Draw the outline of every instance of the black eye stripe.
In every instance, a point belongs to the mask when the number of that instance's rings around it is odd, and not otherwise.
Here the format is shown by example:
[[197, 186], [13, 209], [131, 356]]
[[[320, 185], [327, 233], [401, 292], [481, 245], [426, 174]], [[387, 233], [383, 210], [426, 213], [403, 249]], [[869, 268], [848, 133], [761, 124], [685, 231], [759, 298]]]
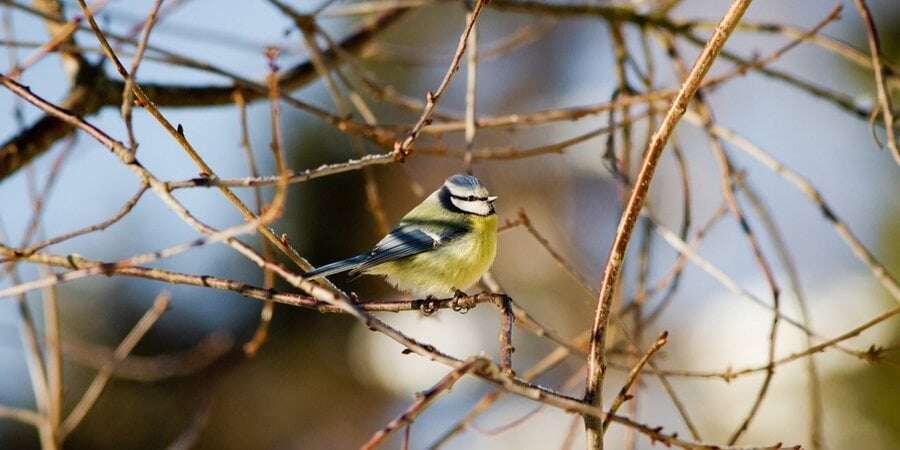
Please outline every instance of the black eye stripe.
[[466, 197], [462, 196], [458, 196], [451, 193], [450, 196], [455, 199], [465, 201], [488, 201], [488, 197], [480, 197], [470, 196]]

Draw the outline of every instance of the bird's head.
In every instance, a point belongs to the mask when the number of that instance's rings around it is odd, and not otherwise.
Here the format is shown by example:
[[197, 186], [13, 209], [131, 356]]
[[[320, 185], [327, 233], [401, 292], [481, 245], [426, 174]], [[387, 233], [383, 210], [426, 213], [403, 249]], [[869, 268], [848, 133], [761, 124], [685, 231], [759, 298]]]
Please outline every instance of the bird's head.
[[483, 216], [487, 216], [495, 214], [494, 203], [498, 196], [490, 196], [487, 189], [476, 177], [469, 175], [458, 174], [452, 176], [447, 179], [441, 189], [439, 194], [445, 206], [463, 213]]

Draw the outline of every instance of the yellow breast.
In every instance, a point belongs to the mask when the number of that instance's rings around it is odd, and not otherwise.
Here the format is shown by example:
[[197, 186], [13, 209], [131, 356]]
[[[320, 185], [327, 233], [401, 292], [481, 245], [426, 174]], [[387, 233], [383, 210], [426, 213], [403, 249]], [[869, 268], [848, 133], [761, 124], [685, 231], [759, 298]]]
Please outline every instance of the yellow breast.
[[497, 215], [483, 216], [469, 215], [468, 219], [471, 232], [435, 250], [371, 268], [368, 273], [385, 275], [388, 281], [395, 285], [398, 289], [409, 292], [417, 296], [449, 296], [456, 290], [465, 290], [474, 285], [493, 263], [497, 250]]

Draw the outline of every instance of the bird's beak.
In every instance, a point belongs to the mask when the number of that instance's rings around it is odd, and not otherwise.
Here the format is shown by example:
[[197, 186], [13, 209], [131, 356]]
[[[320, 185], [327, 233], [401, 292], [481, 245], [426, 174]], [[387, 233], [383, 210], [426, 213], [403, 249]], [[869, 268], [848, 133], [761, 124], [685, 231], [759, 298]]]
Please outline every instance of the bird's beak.
[[499, 196], [489, 196], [488, 195], [487, 200], [489, 203], [493, 203], [498, 197]]

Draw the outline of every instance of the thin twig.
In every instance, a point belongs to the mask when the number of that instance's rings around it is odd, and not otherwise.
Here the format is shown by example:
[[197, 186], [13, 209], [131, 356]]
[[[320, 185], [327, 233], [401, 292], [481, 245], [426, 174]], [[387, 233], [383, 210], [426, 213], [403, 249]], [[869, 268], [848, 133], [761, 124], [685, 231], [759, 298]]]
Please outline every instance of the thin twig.
[[402, 162], [411, 152], [411, 146], [418, 136], [421, 130], [428, 122], [441, 97], [448, 87], [454, 75], [458, 71], [460, 63], [466, 49], [469, 35], [472, 31], [478, 18], [487, 2], [483, 0], [478, 0], [468, 17], [465, 28], [459, 39], [458, 45], [449, 67], [437, 88], [426, 93], [426, 103], [421, 115], [413, 127], [402, 141], [396, 141], [394, 147], [395, 157]]
[[569, 426], [565, 435], [565, 437], [560, 447], [560, 450], [571, 450], [574, 445], [575, 438], [579, 429], [579, 423], [580, 421], [578, 416], [573, 415]]
[[0, 405], [0, 419], [5, 419], [17, 421], [38, 428], [42, 427], [45, 420], [45, 418], [39, 414], [26, 409], [16, 408]]
[[[324, 82], [341, 116], [348, 117], [352, 114], [350, 105], [354, 103], [343, 94], [332, 76], [332, 69], [315, 40], [315, 32], [319, 29], [313, 16], [301, 14], [280, 0], [267, 0], [282, 12], [292, 18], [301, 32], [303, 43], [310, 55], [310, 60]], [[383, 206], [373, 171], [369, 166], [364, 166], [362, 171], [365, 182], [365, 190], [368, 209], [372, 213], [378, 228], [378, 233], [383, 235], [389, 233], [390, 227]], [[365, 155], [364, 142], [357, 136], [351, 134], [350, 139], [351, 147], [358, 158]], [[367, 111], [367, 117], [371, 116], [371, 111]], [[354, 96], [361, 102], [361, 96]]]
[[[270, 114], [272, 137], [271, 147], [279, 175], [280, 189], [285, 189], [287, 182], [287, 167], [283, 159], [282, 152], [280, 117], [280, 92], [277, 75], [278, 71], [277, 63], [278, 49], [269, 49], [266, 53], [270, 70], [267, 80], [269, 90]], [[260, 312], [260, 320], [254, 335], [243, 347], [244, 353], [249, 356], [254, 356], [268, 336], [268, 330], [274, 314], [274, 302], [266, 300]], [[257, 176], [256, 164], [249, 141], [246, 120], [246, 106], [242, 97], [235, 102], [239, 105], [242, 131], [242, 146], [246, 152], [251, 170], [251, 176]], [[264, 289], [271, 289], [274, 285], [274, 274], [270, 269], [262, 268]], [[264, 256], [267, 260], [274, 260], [273, 247], [270, 240], [263, 240]], [[263, 214], [260, 187], [254, 187], [255, 194], [257, 215]]]
[[[217, 178], [216, 174], [196, 151], [186, 138], [181, 127], [177, 129], [164, 117], [140, 86], [134, 82], [132, 91], [145, 108], [182, 147], [192, 160], [200, 169], [204, 176], [210, 178]], [[96, 36], [109, 59], [113, 61], [116, 68], [121, 77], [128, 79], [129, 74], [117, 57], [111, 47], [103, 31], [99, 28], [89, 7], [85, 4], [85, 0], [78, 0], [79, 4]], [[293, 251], [266, 226], [267, 221], [262, 221], [257, 230], [277, 248], [303, 270], [308, 270], [313, 267]], [[226, 187], [219, 187], [220, 191], [227, 200], [240, 211], [248, 223], [258, 221], [258, 217], [232, 192]], [[279, 171], [279, 175], [285, 175], [286, 171]], [[273, 203], [273, 209], [277, 205]]]
[[116, 349], [113, 361], [103, 366], [94, 378], [78, 402], [61, 425], [61, 434], [63, 438], [68, 435], [76, 428], [91, 409], [102, 393], [115, 370], [115, 365], [125, 359], [133, 349], [167, 309], [170, 302], [170, 296], [164, 291], [158, 295], [152, 306], [135, 325], [122, 341]]
[[[112, 272], [115, 267], [126, 267], [144, 264], [174, 256], [202, 246], [218, 242], [232, 242], [235, 236], [250, 232], [258, 226], [258, 220], [219, 231], [211, 231], [207, 236], [195, 239], [186, 243], [147, 253], [140, 254], [108, 264], [96, 264], [87, 266], [80, 269], [61, 274], [56, 274], [35, 280], [16, 284], [0, 291], [0, 298], [15, 296], [34, 290], [58, 285], [91, 276], [95, 276]], [[263, 219], [269, 218], [274, 214], [265, 214], [259, 217]], [[21, 257], [21, 252], [17, 253], [13, 252], [14, 256]], [[273, 202], [273, 206], [278, 204]]]
[[900, 165], [900, 148], [896, 139], [894, 127], [896, 123], [892, 104], [891, 95], [887, 85], [881, 61], [881, 47], [877, 30], [869, 8], [864, 0], [854, 0], [855, 5], [865, 25], [872, 66], [875, 77], [875, 81], [880, 109], [884, 122], [888, 148], [892, 151], [895, 161]]
[[137, 149], [137, 142], [134, 135], [132, 123], [132, 112], [133, 88], [137, 77], [137, 73], [147, 47], [151, 31], [156, 21], [163, 0], [155, 0], [155, 1], [144, 23], [138, 45], [127, 77], [126, 77], [122, 95], [122, 100], [121, 113], [126, 126], [130, 147], [134, 153]]
[[[269, 300], [288, 305], [302, 307], [324, 313], [339, 313], [344, 311], [307, 295], [284, 292], [252, 286], [243, 282], [206, 275], [195, 275], [137, 266], [118, 266], [114, 263], [86, 259], [78, 255], [54, 255], [39, 253], [22, 258], [22, 260], [78, 270], [99, 266], [106, 266], [109, 274], [155, 280], [175, 284], [181, 284], [235, 292], [240, 295], [260, 300]], [[384, 301], [374, 300], [357, 303], [361, 308], [373, 312], [393, 312], [434, 310], [458, 308], [462, 305], [469, 309], [479, 304], [495, 302], [500, 294], [481, 293], [458, 299], [455, 303], [453, 298], [401, 300], [397, 301]], [[16, 251], [0, 244], [0, 255], [15, 255]]]
[[382, 429], [378, 431], [364, 444], [359, 448], [362, 450], [372, 450], [376, 448], [384, 441], [395, 431], [405, 426], [409, 426], [416, 418], [419, 414], [438, 398], [441, 394], [450, 390], [457, 381], [469, 372], [484, 364], [484, 360], [480, 358], [471, 358], [445, 376], [431, 388], [417, 395], [418, 399], [402, 414], [390, 422]]
[[[20, 321], [19, 332], [20, 337], [37, 410], [36, 414], [41, 420], [33, 422], [37, 429], [42, 450], [54, 450], [58, 448], [56, 436], [49, 420], [52, 400], [44, 360], [38, 340], [35, 323], [25, 295], [21, 294], [16, 296], [16, 303], [17, 313]], [[20, 284], [21, 280], [16, 265], [11, 265], [8, 271], [11, 281], [15, 284]], [[19, 420], [25, 418], [17, 409], [9, 410], [12, 418]], [[0, 238], [5, 238], [5, 233], [0, 228]], [[35, 214], [39, 210], [35, 208]]]
[[[466, 56], [466, 90], [465, 101], [466, 105], [465, 114], [465, 135], [466, 151], [464, 159], [464, 169], [467, 173], [472, 174], [473, 150], [475, 143], [475, 138], [477, 129], [476, 118], [477, 84], [478, 58], [478, 25], [474, 24], [468, 38]], [[473, 12], [468, 12], [465, 20], [474, 22]]]
[[[666, 344], [668, 336], [667, 332], [663, 331], [657, 338], [653, 345], [647, 351], [637, 362], [629, 373], [625, 383], [620, 390], [609, 409], [609, 414], [615, 414], [620, 406], [632, 398], [627, 394], [631, 388], [638, 379], [641, 371], [646, 363]], [[604, 432], [608, 428], [611, 420], [609, 415], [602, 424]]]
[[167, 446], [165, 450], [190, 450], [196, 447], [196, 445], [209, 421], [213, 406], [212, 394], [207, 394], [207, 398], [201, 400], [201, 405], [193, 415], [188, 425], [177, 437], [172, 443]]
[[[241, 146], [247, 159], [250, 176], [255, 178], [260, 176], [250, 141], [247, 119], [246, 103], [241, 90], [235, 90], [235, 103], [238, 108], [241, 131]], [[243, 351], [248, 357], [253, 357], [268, 337], [268, 330], [274, 314], [274, 302], [266, 299], [260, 312], [260, 319], [252, 338], [244, 344]], [[259, 186], [253, 187], [254, 193], [256, 215], [262, 214], [263, 209], [262, 190]], [[269, 269], [263, 269], [263, 289], [273, 289], [275, 281], [274, 274]], [[262, 239], [264, 257], [269, 260], [274, 260], [274, 249], [268, 240]]]
[[[59, 441], [59, 428], [62, 420], [63, 400], [63, 366], [58, 297], [55, 287], [49, 287], [44, 290], [42, 306], [44, 318], [44, 326], [46, 354], [47, 382], [49, 394], [48, 422], [55, 440]], [[48, 266], [41, 266], [41, 275], [48, 275], [51, 271]]]
[[[48, 239], [32, 245], [21, 251], [20, 257], [31, 255], [49, 246], [91, 233], [104, 230], [110, 226], [116, 223], [131, 211], [149, 187], [144, 183], [133, 196], [129, 198], [123, 206], [110, 218], [102, 222], [79, 229], [53, 238]], [[6, 262], [7, 258], [0, 258], [0, 262]]]
[[[713, 111], [706, 100], [704, 90], [699, 90], [696, 95], [695, 107], [702, 121], [703, 128], [706, 133], [718, 165], [723, 194], [726, 204], [738, 223], [757, 265], [763, 274], [772, 297], [773, 317], [769, 335], [767, 352], [770, 363], [775, 360], [776, 340], [779, 321], [781, 290], [775, 278], [770, 264], [762, 251], [759, 241], [736, 196], [735, 181], [736, 177], [733, 165], [720, 140], [712, 131], [712, 127], [715, 125]], [[771, 370], [768, 370], [749, 412], [729, 439], [728, 444], [734, 444], [737, 440], [748, 428], [764, 399], [774, 376], [774, 365]], [[686, 70], [672, 37], [663, 37], [662, 41], [679, 77], [683, 79], [686, 75]], [[835, 12], [820, 23], [828, 23]]]
[[[716, 135], [752, 157], [796, 187], [802, 193], [818, 208], [823, 216], [832, 226], [858, 259], [871, 271], [873, 275], [896, 302], [900, 303], [900, 285], [894, 277], [859, 240], [850, 229], [837, 215], [834, 210], [806, 178], [779, 162], [759, 147], [728, 128], [716, 124], [712, 129]], [[701, 119], [689, 111], [685, 116], [687, 121], [697, 124], [701, 123]]]
[[[648, 148], [633, 190], [617, 230], [616, 235], [604, 273], [598, 305], [592, 329], [587, 382], [585, 400], [592, 405], [602, 405], [601, 388], [606, 370], [605, 352], [606, 334], [613, 295], [613, 289], [618, 280], [621, 266], [634, 225], [642, 207], [659, 158], [671, 133], [719, 52], [749, 5], [751, 0], [735, 0], [701, 54], [672, 104]], [[602, 426], [595, 419], [586, 417], [585, 423], [588, 436], [588, 449], [603, 449]]]
[[[488, 436], [494, 436], [502, 434], [521, 426], [533, 418], [546, 409], [547, 404], [540, 404], [521, 416], [501, 425], [486, 429], [480, 426], [474, 421], [467, 423], [469, 427], [480, 434]], [[586, 364], [582, 364], [581, 367], [574, 371], [561, 385], [560, 391], [565, 391], [570, 390], [580, 383], [584, 376], [583, 373], [586, 368]]]
[[[53, 450], [58, 448], [57, 442], [47, 417], [49, 416], [51, 400], [43, 357], [38, 341], [35, 323], [24, 294], [19, 294], [16, 298], [18, 314], [21, 322], [20, 329], [20, 335], [25, 352], [26, 362], [38, 412], [43, 419], [40, 424], [45, 425], [38, 428], [39, 436], [42, 450]], [[11, 278], [14, 283], [20, 283], [17, 272], [13, 272]]]
[[515, 320], [511, 305], [511, 301], [508, 296], [503, 295], [499, 297], [498, 305], [501, 316], [501, 329], [499, 336], [501, 355], [500, 367], [511, 374], [515, 374], [512, 364], [512, 355], [514, 351], [512, 340], [513, 327]]
[[157, 382], [173, 378], [190, 376], [208, 367], [229, 352], [234, 347], [234, 338], [222, 332], [213, 332], [188, 349], [175, 352], [148, 356], [131, 355], [115, 364], [115, 350], [104, 346], [81, 341], [71, 337], [63, 342], [63, 351], [66, 357], [76, 364], [99, 370], [108, 364], [116, 365], [112, 377], [150, 383]]
[[[761, 197], [743, 180], [738, 180], [738, 184], [750, 203], [756, 211], [774, 244], [781, 265], [787, 273], [789, 286], [796, 298], [804, 325], [812, 329], [812, 320], [805, 294], [796, 265], [790, 253], [788, 244], [774, 218]], [[818, 450], [825, 447], [824, 436], [824, 409], [820, 381], [815, 357], [811, 356], [805, 360], [806, 364], [808, 384], [807, 389], [809, 401], [810, 419], [808, 437], [811, 450]], [[806, 335], [806, 347], [814, 345], [811, 335]]]
[[[468, 427], [478, 417], [489, 409], [503, 394], [503, 390], [498, 388], [484, 395], [470, 410], [465, 416], [443, 434], [433, 443], [429, 446], [429, 450], [438, 450]], [[560, 346], [549, 353], [522, 374], [522, 380], [531, 381], [560, 364], [573, 352], [565, 346]], [[574, 344], [584, 346], [588, 341], [588, 334], [585, 332], [574, 340]]]

